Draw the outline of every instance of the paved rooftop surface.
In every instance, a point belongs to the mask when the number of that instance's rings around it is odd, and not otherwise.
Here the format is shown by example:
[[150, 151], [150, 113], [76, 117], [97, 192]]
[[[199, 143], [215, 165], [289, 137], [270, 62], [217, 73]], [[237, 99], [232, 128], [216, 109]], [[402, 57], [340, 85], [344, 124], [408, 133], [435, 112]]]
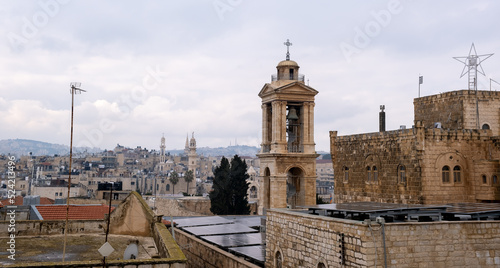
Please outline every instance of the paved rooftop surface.
[[[58, 262], [62, 262], [62, 258], [64, 239], [64, 235], [52, 235], [48, 236], [30, 236], [16, 237], [16, 258], [15, 263]], [[102, 255], [97, 251], [105, 242], [105, 234], [75, 234], [67, 236], [67, 246], [66, 250], [65, 261], [77, 261], [102, 260]], [[123, 259], [123, 255], [126, 248], [131, 240], [139, 240], [138, 248], [139, 252], [138, 259], [149, 259], [157, 255], [157, 250], [154, 241], [152, 237], [142, 237], [122, 235], [108, 235], [108, 241], [115, 250], [106, 260], [110, 260]], [[0, 253], [0, 266], [14, 263], [6, 257], [10, 254], [3, 249]], [[6, 245], [9, 240], [5, 237], [0, 237], [0, 245]]]

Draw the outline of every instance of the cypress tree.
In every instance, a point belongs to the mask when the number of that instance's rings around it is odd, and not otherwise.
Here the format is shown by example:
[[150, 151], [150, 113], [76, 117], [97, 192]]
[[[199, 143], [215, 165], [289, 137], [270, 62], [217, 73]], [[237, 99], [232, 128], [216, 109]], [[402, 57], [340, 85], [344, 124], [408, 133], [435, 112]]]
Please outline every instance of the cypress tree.
[[250, 212], [247, 195], [248, 188], [248, 184], [247, 180], [249, 176], [247, 172], [247, 164], [236, 154], [231, 161], [231, 164], [224, 156], [221, 160], [220, 166], [216, 167], [214, 173], [214, 177], [212, 190], [209, 194], [211, 202], [211, 212], [217, 215], [248, 215]]
[[211, 206], [210, 211], [217, 215], [228, 215], [230, 206], [229, 200], [230, 194], [230, 167], [229, 162], [224, 156], [221, 160], [221, 164], [215, 168], [214, 172], [214, 176], [212, 190], [209, 194], [209, 197], [211, 201]]
[[247, 172], [247, 166], [246, 162], [241, 159], [238, 155], [235, 155], [231, 161], [231, 173], [232, 205], [232, 209], [231, 214], [236, 215], [247, 215], [250, 213], [250, 209], [248, 205], [248, 195], [247, 197], [248, 187], [249, 183], [246, 181], [250, 178]]

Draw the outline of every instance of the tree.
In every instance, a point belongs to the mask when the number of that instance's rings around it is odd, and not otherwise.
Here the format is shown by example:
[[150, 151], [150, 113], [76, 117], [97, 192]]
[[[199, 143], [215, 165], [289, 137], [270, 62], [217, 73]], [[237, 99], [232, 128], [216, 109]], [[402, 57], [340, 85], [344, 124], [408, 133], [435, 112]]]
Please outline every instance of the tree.
[[228, 201], [228, 197], [230, 193], [230, 178], [229, 180], [230, 168], [229, 161], [224, 157], [222, 157], [220, 165], [215, 168], [214, 173], [213, 185], [212, 190], [209, 194], [209, 197], [211, 201], [211, 206], [210, 211], [217, 215], [228, 215], [230, 205]]
[[213, 188], [209, 195], [211, 202], [211, 212], [218, 215], [248, 215], [250, 212], [247, 195], [248, 188], [248, 184], [247, 180], [249, 176], [247, 172], [247, 164], [236, 154], [231, 161], [231, 165], [225, 157], [222, 158], [220, 166], [216, 167], [214, 173], [215, 177], [213, 181]]
[[248, 189], [249, 183], [246, 181], [250, 178], [247, 172], [247, 166], [246, 162], [241, 159], [238, 155], [235, 155], [231, 161], [231, 172], [232, 200], [232, 214], [237, 215], [246, 215], [250, 214], [250, 209], [248, 205]]
[[187, 188], [186, 193], [189, 194], [189, 183], [193, 181], [194, 179], [194, 175], [192, 170], [188, 170], [188, 172], [187, 170], [184, 176], [184, 179], [187, 184]]
[[169, 181], [171, 182], [173, 186], [173, 190], [172, 193], [175, 194], [175, 186], [179, 181], [179, 176], [177, 172], [175, 171], [173, 171], [170, 175]]

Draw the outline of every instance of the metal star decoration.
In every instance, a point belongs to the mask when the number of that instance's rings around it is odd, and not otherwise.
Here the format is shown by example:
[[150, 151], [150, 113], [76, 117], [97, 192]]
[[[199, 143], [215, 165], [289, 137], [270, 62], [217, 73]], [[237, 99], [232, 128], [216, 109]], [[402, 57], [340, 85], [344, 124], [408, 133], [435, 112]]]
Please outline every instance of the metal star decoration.
[[468, 56], [456, 57], [452, 57], [465, 65], [464, 66], [460, 78], [467, 74], [469, 79], [469, 90], [475, 88], [476, 81], [478, 72], [483, 75], [485, 75], [484, 71], [481, 65], [483, 61], [494, 55], [493, 53], [489, 54], [477, 55], [475, 47], [473, 42], [472, 44]]

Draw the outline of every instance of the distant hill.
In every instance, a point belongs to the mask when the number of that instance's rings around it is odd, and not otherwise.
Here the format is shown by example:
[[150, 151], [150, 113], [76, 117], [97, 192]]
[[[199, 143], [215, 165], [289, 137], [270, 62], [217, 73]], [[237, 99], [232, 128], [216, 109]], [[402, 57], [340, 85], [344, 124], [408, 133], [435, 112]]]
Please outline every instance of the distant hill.
[[[6, 155], [11, 154], [19, 156], [24, 155], [28, 155], [31, 151], [35, 156], [48, 155], [69, 155], [69, 146], [65, 145], [48, 143], [39, 141], [22, 139], [8, 139], [6, 140], [0, 140], [0, 154]], [[221, 147], [215, 148], [203, 147], [197, 148], [197, 152], [199, 155], [210, 156], [218, 156], [233, 157], [234, 155], [255, 157], [260, 149], [259, 147], [243, 145], [234, 145], [236, 146]], [[88, 153], [98, 153], [104, 150], [97, 148], [73, 147], [73, 153], [75, 154], [87, 152]], [[177, 155], [183, 153], [183, 150], [166, 150], [171, 154]], [[318, 152], [320, 154], [330, 154], [327, 152]]]
[[[255, 157], [257, 153], [259, 153], [260, 149], [259, 147], [243, 145], [235, 145], [237, 146], [220, 147], [216, 148], [202, 147], [196, 150], [198, 154], [206, 156], [218, 156], [233, 157], [234, 155]], [[319, 151], [316, 153], [320, 154], [322, 159], [331, 159], [329, 152]], [[184, 150], [166, 150], [171, 154], [177, 155], [184, 153]]]
[[[65, 145], [48, 143], [39, 141], [22, 139], [8, 139], [6, 140], [0, 140], [0, 153], [5, 155], [10, 154], [19, 156], [24, 155], [29, 155], [30, 151], [34, 156], [49, 155], [69, 155], [69, 146]], [[86, 151], [92, 153], [103, 151], [98, 148], [92, 148], [74, 147], [73, 150], [74, 153], [84, 152]]]

